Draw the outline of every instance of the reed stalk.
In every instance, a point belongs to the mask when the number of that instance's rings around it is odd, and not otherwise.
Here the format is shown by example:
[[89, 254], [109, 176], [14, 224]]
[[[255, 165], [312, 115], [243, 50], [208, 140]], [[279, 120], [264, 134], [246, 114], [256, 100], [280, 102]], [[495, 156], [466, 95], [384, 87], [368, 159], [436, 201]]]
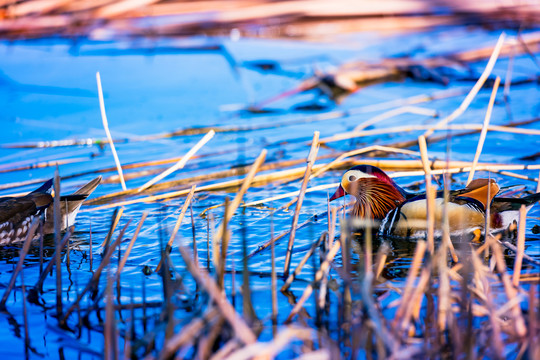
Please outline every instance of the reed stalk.
[[207, 325], [209, 323], [220, 314], [215, 307], [210, 307], [201, 317], [195, 318], [188, 324], [183, 327], [181, 331], [177, 333], [166, 341], [157, 359], [162, 360], [169, 359], [183, 346], [199, 337], [201, 333]]
[[526, 219], [527, 209], [525, 205], [521, 205], [519, 212], [518, 232], [517, 245], [517, 250], [514, 265], [514, 269], [512, 282], [515, 287], [519, 287], [520, 276], [524, 254], [525, 248], [525, 241]]
[[412, 295], [413, 287], [414, 289], [413, 283], [418, 273], [422, 263], [427, 246], [426, 241], [418, 241], [415, 250], [411, 264], [409, 268], [406, 281], [403, 292], [401, 296], [400, 304], [396, 312], [396, 315], [394, 319], [394, 324], [397, 324], [402, 319], [411, 299]]
[[488, 78], [491, 73], [494, 66], [504, 43], [506, 35], [503, 32], [499, 37], [499, 38], [496, 44], [485, 68], [483, 72], [469, 93], [458, 108], [448, 116], [438, 122], [435, 126], [428, 130], [422, 135], [426, 138], [432, 135], [435, 130], [440, 129], [460, 116], [468, 107], [477, 94], [483, 86], [485, 82]]
[[497, 76], [493, 88], [489, 102], [480, 136], [477, 147], [476, 151], [467, 182], [467, 185], [473, 180], [475, 169], [479, 159], [487, 133], [488, 126], [490, 121], [494, 103], [496, 98], [497, 92], [500, 82], [500, 77]]
[[426, 140], [424, 136], [420, 136], [418, 140], [425, 177], [425, 181], [427, 209], [426, 208], [427, 219], [426, 217], [427, 225], [427, 239], [428, 249], [432, 254], [434, 250], [434, 239], [435, 217], [435, 205], [436, 189], [432, 188], [431, 177], [431, 168], [429, 162], [429, 158], [427, 153], [427, 149]]
[[150, 180], [136, 190], [140, 193], [143, 191], [172, 173], [183, 168], [189, 159], [212, 138], [215, 134], [215, 130], [210, 130], [197, 144], [190, 149], [186, 155], [181, 158], [178, 162], [171, 167], [166, 170], [159, 175]]
[[185, 262], [188, 270], [200, 286], [204, 288], [220, 310], [222, 314], [233, 329], [237, 337], [245, 344], [250, 344], [254, 343], [258, 340], [255, 335], [245, 322], [235, 310], [214, 281], [208, 274], [206, 271], [198, 267], [198, 264], [194, 263], [187, 250], [180, 246], [179, 248], [181, 255]]
[[24, 261], [28, 252], [36, 230], [39, 225], [40, 219], [37, 215], [32, 222], [29, 227], [28, 232], [22, 247], [19, 253], [19, 259], [10, 279], [3, 296], [0, 302], [0, 310], [5, 311], [6, 309], [6, 303], [13, 288], [15, 284], [17, 276], [23, 267]]
[[[264, 148], [251, 167], [249, 172], [242, 182], [241, 188], [240, 189], [233, 200], [227, 212], [225, 212], [223, 222], [228, 222], [232, 217], [240, 205], [243, 197], [251, 185], [255, 177], [255, 175], [264, 161], [266, 157], [267, 152]], [[223, 224], [221, 224], [218, 228], [214, 235], [214, 239], [219, 239], [223, 238], [224, 234]]]
[[79, 294], [74, 302], [70, 306], [63, 315], [63, 319], [61, 319], [61, 323], [65, 324], [68, 318], [80, 303], [84, 295], [89, 291], [97, 286], [101, 275], [106, 266], [108, 265], [113, 254], [119, 244], [120, 244], [124, 234], [131, 222], [131, 218], [122, 229], [119, 234], [117, 238], [112, 245], [108, 247], [107, 251], [103, 257], [100, 264], [83, 290]]
[[301, 185], [292, 222], [290, 235], [286, 253], [284, 269], [283, 273], [285, 278], [288, 277], [290, 265], [292, 257], [291, 258], [296, 233], [296, 229], [298, 222], [300, 212], [307, 187], [313, 166], [317, 156], [319, 145], [318, 141], [319, 137], [319, 132], [315, 131], [312, 142], [311, 148], [306, 161], [307, 165]]
[[[171, 248], [176, 238], [176, 236], [180, 227], [193, 197], [197, 185], [193, 185], [184, 203], [179, 216], [178, 217], [170, 237], [167, 243], [166, 248]], [[156, 273], [159, 272], [163, 264], [163, 259], [162, 257], [155, 270]]]
[[54, 231], [54, 236], [56, 248], [56, 306], [57, 318], [59, 322], [62, 317], [63, 306], [62, 297], [62, 278], [61, 259], [60, 255], [62, 250], [61, 245], [61, 223], [62, 221], [60, 197], [60, 182], [58, 166], [56, 168], [54, 179], [54, 190], [53, 209]]
[[105, 249], [109, 246], [110, 239], [111, 239], [118, 224], [123, 214], [124, 210], [125, 209], [121, 207], [114, 209], [113, 215], [111, 219], [111, 224], [109, 228], [109, 230], [104, 240], [100, 246], [101, 247]]
[[341, 246], [340, 241], [335, 241], [332, 246], [329, 250], [327, 255], [325, 259], [316, 273], [314, 279], [313, 283], [308, 285], [305, 289], [301, 297], [298, 301], [293, 308], [284, 323], [289, 323], [296, 314], [302, 309], [305, 302], [313, 292], [314, 284], [319, 282], [325, 276], [326, 276], [329, 269], [331, 263], [339, 250]]
[[123, 175], [121, 164], [119, 160], [109, 128], [106, 114], [104, 101], [101, 82], [100, 74], [98, 71], [96, 74], [96, 78], [98, 90], [99, 99], [101, 115], [103, 124], [111, 149], [120, 179], [123, 191], [127, 190]]
[[527, 331], [521, 309], [518, 302], [514, 300], [517, 298], [517, 290], [512, 283], [512, 280], [506, 271], [506, 267], [501, 249], [493, 237], [489, 236], [486, 236], [490, 244], [494, 257], [497, 270], [500, 274], [508, 300], [514, 303], [511, 310], [513, 318], [513, 323], [517, 336], [524, 337]]
[[[45, 267], [44, 271], [40, 274], [39, 278], [34, 287], [39, 293], [43, 293], [43, 284], [46, 278], [51, 271], [53, 267], [56, 263], [56, 257], [57, 259], [56, 252], [57, 250], [55, 246], [55, 251], [49, 261]], [[63, 237], [60, 245], [60, 249], [65, 248], [70, 238], [74, 231], [74, 227], [72, 225], [66, 232]]]
[[117, 281], [128, 259], [135, 242], [137, 239], [140, 231], [148, 215], [148, 211], [144, 211], [142, 215], [134, 234], [133, 235], [130, 241], [128, 246], [125, 251], [123, 256], [120, 261], [118, 266], [116, 275]]
[[321, 245], [322, 241], [328, 237], [328, 233], [325, 232], [320, 236], [318, 240], [314, 242], [308, 251], [304, 256], [293, 272], [287, 278], [284, 284], [280, 289], [283, 293], [288, 289], [294, 280], [300, 273], [303, 267], [314, 252], [317, 248]]

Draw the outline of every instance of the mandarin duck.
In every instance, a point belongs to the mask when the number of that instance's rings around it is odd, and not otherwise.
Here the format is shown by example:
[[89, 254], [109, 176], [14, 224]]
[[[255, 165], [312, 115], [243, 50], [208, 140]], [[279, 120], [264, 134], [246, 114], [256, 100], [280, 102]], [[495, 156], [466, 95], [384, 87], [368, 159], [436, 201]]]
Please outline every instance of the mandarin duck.
[[[417, 238], [424, 237], [426, 233], [427, 203], [425, 193], [416, 194], [407, 192], [397, 184], [379, 168], [369, 165], [359, 165], [350, 169], [343, 175], [340, 185], [330, 200], [334, 200], [348, 194], [357, 198], [351, 216], [363, 218], [369, 217], [374, 220], [380, 222], [379, 235], [400, 238]], [[540, 193], [535, 194], [521, 198], [510, 198], [496, 197], [499, 187], [493, 179], [478, 179], [473, 181], [463, 189], [449, 191], [448, 203], [446, 207], [451, 235], [460, 235], [484, 229], [486, 209], [490, 205], [490, 229], [495, 230], [505, 229], [518, 219], [521, 205], [527, 205], [527, 210], [533, 205], [540, 200]], [[437, 191], [435, 202], [435, 236], [440, 237], [441, 233], [444, 208], [444, 191]]]
[[[0, 198], [0, 246], [8, 245], [14, 243], [24, 241], [27, 235], [30, 225], [36, 216], [44, 216], [43, 230], [44, 234], [50, 234], [54, 233], [53, 197], [50, 193], [53, 185], [53, 180], [50, 179], [37, 189], [26, 195], [18, 197], [4, 197]], [[101, 176], [92, 180], [74, 193], [70, 195], [60, 197], [61, 219], [61, 229], [65, 230], [68, 226], [73, 225], [76, 216], [83, 202], [95, 189], [101, 181]]]

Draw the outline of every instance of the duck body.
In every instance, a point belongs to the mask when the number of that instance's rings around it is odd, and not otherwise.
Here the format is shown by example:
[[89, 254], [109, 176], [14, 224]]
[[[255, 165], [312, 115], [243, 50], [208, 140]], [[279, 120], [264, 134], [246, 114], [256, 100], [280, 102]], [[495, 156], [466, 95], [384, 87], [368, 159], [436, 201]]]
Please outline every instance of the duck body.
[[[0, 246], [4, 246], [23, 241], [25, 240], [32, 221], [37, 217], [43, 217], [43, 234], [54, 234], [54, 214], [53, 205], [54, 201], [53, 197], [50, 193], [52, 189], [53, 180], [51, 179], [44, 183], [41, 187], [26, 195], [19, 197], [4, 197], [0, 198]], [[71, 195], [63, 196], [60, 197], [61, 207], [61, 229], [64, 230], [69, 226], [74, 224], [77, 213], [85, 199], [93, 192], [101, 180], [101, 176], [88, 183]]]
[[[446, 213], [448, 220], [450, 234], [454, 236], [484, 228], [485, 223], [485, 211], [482, 203], [472, 198], [454, 196], [450, 196], [445, 209], [443, 193], [437, 193], [434, 204], [434, 210], [435, 236], [439, 238], [442, 234], [443, 222]], [[379, 235], [403, 238], [416, 238], [425, 237], [426, 233], [427, 205], [425, 193], [404, 202], [396, 208], [390, 211], [383, 220], [379, 229]]]
[[[381, 222], [378, 233], [381, 236], [399, 238], [422, 238], [426, 237], [427, 202], [425, 193], [413, 194], [406, 192], [397, 185], [381, 170], [375, 167], [367, 165], [361, 165], [352, 168], [344, 174], [340, 186], [332, 198], [332, 200], [347, 194], [355, 196], [357, 200], [353, 209], [351, 215], [364, 218], [370, 213], [375, 214], [370, 217]], [[444, 198], [444, 190], [436, 193], [434, 207], [435, 237], [442, 237], [443, 221], [448, 220], [450, 235], [455, 236], [463, 235], [478, 230], [483, 230], [486, 224], [486, 209], [490, 207], [489, 229], [494, 230], [505, 229], [518, 219], [520, 205], [525, 204], [528, 209], [536, 202], [540, 200], [540, 193], [521, 198], [499, 198], [495, 197], [499, 191], [499, 187], [493, 179], [478, 179], [471, 182], [466, 188], [449, 191], [447, 202]], [[379, 184], [374, 189], [366, 190], [366, 186], [372, 186], [364, 180], [372, 182], [382, 182], [386, 186], [395, 186], [395, 192], [387, 191], [383, 194], [379, 194], [377, 189], [383, 185]], [[381, 208], [381, 202], [385, 204], [384, 211], [378, 211], [370, 210]], [[385, 176], [377, 175], [376, 179], [369, 175], [381, 173]]]

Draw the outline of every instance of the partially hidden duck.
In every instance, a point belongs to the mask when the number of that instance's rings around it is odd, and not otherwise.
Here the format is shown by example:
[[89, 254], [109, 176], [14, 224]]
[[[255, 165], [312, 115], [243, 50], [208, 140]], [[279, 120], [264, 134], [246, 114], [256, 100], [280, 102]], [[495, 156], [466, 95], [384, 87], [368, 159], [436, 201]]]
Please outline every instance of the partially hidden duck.
[[[44, 234], [54, 234], [53, 196], [50, 194], [54, 180], [50, 179], [37, 189], [26, 195], [18, 197], [4, 197], [0, 198], [0, 246], [8, 245], [19, 242], [24, 241], [27, 235], [31, 224], [35, 217], [44, 216], [43, 230]], [[61, 221], [61, 229], [64, 230], [69, 226], [74, 224], [77, 213], [85, 199], [94, 191], [101, 181], [101, 176], [90, 181], [74, 193], [70, 195], [60, 197]]]

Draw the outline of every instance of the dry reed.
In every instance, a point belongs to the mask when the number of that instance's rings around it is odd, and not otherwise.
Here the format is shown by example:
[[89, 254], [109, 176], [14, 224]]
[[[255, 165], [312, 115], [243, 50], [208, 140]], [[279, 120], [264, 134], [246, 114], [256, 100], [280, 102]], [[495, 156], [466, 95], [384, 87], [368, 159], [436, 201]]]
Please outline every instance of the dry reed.
[[492, 111], [496, 96], [500, 81], [500, 77], [497, 77], [494, 84], [491, 96], [489, 102], [481, 132], [477, 147], [467, 182], [468, 185], [472, 180], [474, 176], [475, 169], [479, 159], [486, 136], [489, 123], [491, 116]]
[[109, 129], [108, 122], [106, 114], [104, 101], [102, 89], [100, 74], [98, 71], [96, 74], [96, 78], [98, 90], [99, 99], [101, 115], [104, 128], [108, 139], [115, 162], [120, 179], [123, 191], [127, 190], [123, 175], [122, 167], [117, 154], [111, 134]]
[[311, 173], [313, 166], [317, 156], [319, 144], [318, 141], [319, 137], [319, 133], [317, 130], [314, 134], [311, 147], [306, 161], [307, 164], [303, 180], [300, 189], [296, 206], [294, 213], [290, 232], [285, 261], [284, 270], [284, 277], [288, 277], [289, 269], [291, 260], [291, 256], [294, 244], [295, 237], [299, 216], [307, 186]]
[[495, 46], [483, 72], [469, 93], [458, 108], [451, 114], [440, 121], [432, 128], [427, 131], [422, 135], [427, 138], [432, 134], [434, 130], [439, 129], [443, 127], [454, 120], [462, 114], [468, 107], [480, 90], [490, 74], [493, 68], [501, 50], [503, 46], [505, 39], [506, 35], [502, 33], [499, 38]]
[[150, 180], [137, 189], [137, 192], [141, 192], [167, 176], [178, 170], [182, 169], [192, 156], [210, 140], [211, 140], [215, 133], [215, 130], [210, 130], [206, 135], [181, 158], [178, 162], [159, 175]]

